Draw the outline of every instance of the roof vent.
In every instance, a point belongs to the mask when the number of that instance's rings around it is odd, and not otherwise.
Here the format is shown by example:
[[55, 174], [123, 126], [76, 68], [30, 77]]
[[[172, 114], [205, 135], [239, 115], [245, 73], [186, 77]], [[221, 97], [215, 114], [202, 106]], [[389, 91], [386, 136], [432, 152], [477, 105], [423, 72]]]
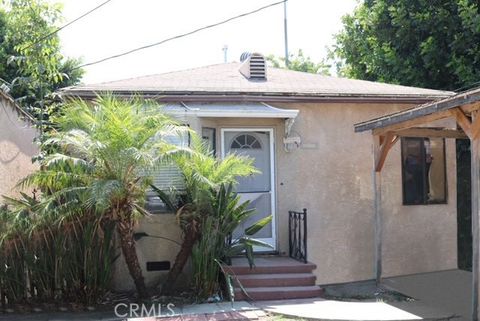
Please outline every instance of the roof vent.
[[240, 60], [243, 62], [239, 69], [240, 73], [250, 80], [266, 80], [266, 62], [264, 56], [258, 53], [248, 53], [246, 52], [241, 55]]

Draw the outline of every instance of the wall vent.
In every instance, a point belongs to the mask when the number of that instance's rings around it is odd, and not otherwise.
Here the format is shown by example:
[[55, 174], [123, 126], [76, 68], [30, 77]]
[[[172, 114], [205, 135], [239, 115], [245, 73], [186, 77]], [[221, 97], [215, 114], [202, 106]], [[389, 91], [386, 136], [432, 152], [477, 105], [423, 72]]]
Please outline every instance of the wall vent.
[[241, 61], [243, 61], [242, 65], [241, 65], [239, 70], [242, 75], [251, 80], [267, 80], [266, 73], [266, 64], [265, 57], [258, 53], [243, 53], [241, 56]]

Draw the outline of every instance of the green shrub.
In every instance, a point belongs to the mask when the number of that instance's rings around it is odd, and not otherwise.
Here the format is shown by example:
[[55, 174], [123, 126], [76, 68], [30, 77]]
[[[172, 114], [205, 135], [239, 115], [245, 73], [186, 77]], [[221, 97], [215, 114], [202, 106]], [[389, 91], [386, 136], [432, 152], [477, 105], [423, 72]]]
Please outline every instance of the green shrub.
[[0, 294], [2, 305], [21, 303], [40, 302], [82, 302], [87, 305], [97, 302], [109, 288], [111, 277], [111, 267], [114, 260], [113, 235], [113, 225], [92, 213], [73, 213], [65, 217], [59, 216], [54, 220], [47, 223], [42, 214], [41, 203], [23, 193], [21, 199], [8, 199], [11, 210], [4, 207], [0, 212], [0, 281]]

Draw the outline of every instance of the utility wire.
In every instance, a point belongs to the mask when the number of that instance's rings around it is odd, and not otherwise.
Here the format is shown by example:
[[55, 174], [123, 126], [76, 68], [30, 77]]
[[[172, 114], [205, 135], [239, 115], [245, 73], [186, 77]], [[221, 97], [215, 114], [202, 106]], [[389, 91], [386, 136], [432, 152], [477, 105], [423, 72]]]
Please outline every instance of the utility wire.
[[64, 25], [43, 36], [33, 43], [22, 49], [24, 50], [28, 49], [33, 46], [34, 46], [43, 41], [49, 38], [60, 31], [69, 26], [88, 15], [102, 7], [108, 3], [112, 1], [113, 0], [107, 0], [100, 4], [71, 21]]
[[113, 59], [128, 55], [135, 52], [146, 49], [163, 44], [167, 42], [188, 36], [197, 33], [201, 31], [219, 26], [240, 18], [251, 15], [266, 9], [283, 3], [288, 0], [283, 0], [273, 3], [272, 3], [254, 10], [237, 15], [216, 23], [204, 26], [188, 32], [171, 37], [161, 40], [161, 41], [150, 44], [126, 51], [125, 52], [110, 56], [91, 62], [80, 65], [75, 67], [71, 69], [72, 71], [81, 68], [97, 64]]

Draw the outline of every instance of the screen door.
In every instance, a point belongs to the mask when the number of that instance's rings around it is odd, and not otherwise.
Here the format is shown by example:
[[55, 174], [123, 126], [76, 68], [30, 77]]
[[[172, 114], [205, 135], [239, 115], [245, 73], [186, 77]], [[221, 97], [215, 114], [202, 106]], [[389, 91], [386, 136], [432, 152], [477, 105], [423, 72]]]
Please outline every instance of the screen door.
[[[273, 188], [274, 184], [273, 169], [273, 129], [222, 129], [223, 152], [222, 156], [232, 153], [249, 156], [254, 159], [254, 166], [262, 173], [246, 177], [239, 178], [236, 190], [239, 195], [242, 202], [248, 200], [250, 201], [250, 207], [256, 209], [256, 213], [241, 225], [233, 235], [234, 239], [243, 235], [244, 230], [260, 219], [269, 215], [273, 216], [272, 222], [257, 233], [254, 238], [261, 240], [275, 247], [275, 239], [274, 192]], [[255, 251], [271, 251], [273, 249], [257, 247]]]

